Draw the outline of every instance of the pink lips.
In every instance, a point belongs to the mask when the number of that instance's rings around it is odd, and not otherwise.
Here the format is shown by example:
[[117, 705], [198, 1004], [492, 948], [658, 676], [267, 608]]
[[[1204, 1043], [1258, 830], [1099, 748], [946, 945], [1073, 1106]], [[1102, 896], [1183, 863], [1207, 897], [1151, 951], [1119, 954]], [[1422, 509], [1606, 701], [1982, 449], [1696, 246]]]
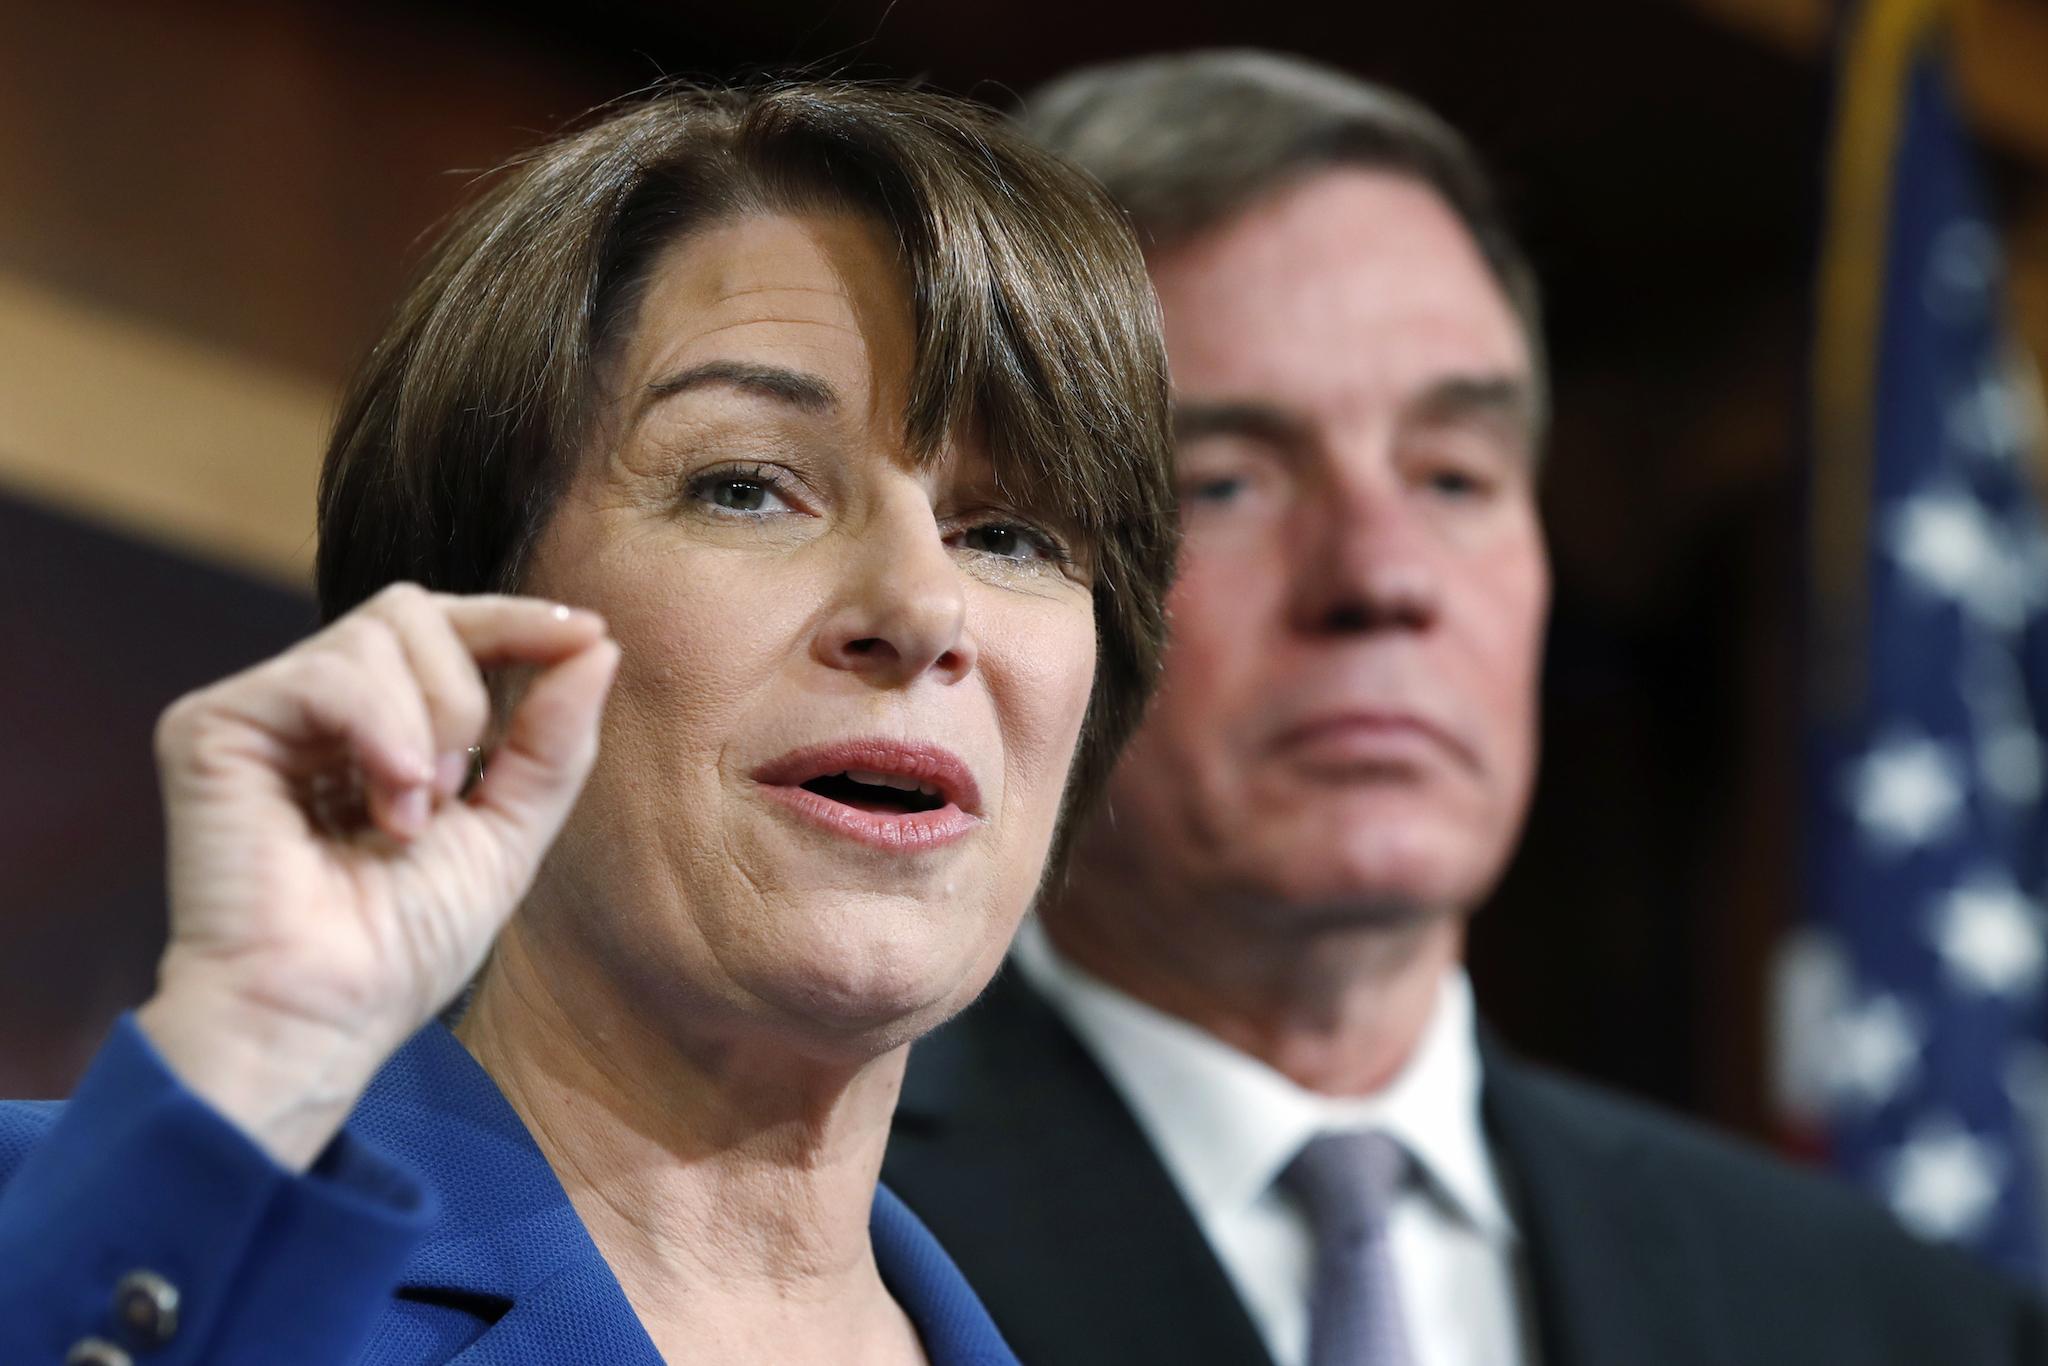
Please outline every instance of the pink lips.
[[[766, 794], [806, 820], [830, 832], [887, 852], [912, 853], [939, 848], [964, 838], [983, 823], [980, 792], [971, 771], [959, 757], [942, 747], [884, 740], [853, 740], [795, 750], [762, 766], [751, 775]], [[926, 811], [869, 811], [806, 789], [802, 784], [846, 772], [866, 772], [913, 780], [937, 789], [941, 805]]]

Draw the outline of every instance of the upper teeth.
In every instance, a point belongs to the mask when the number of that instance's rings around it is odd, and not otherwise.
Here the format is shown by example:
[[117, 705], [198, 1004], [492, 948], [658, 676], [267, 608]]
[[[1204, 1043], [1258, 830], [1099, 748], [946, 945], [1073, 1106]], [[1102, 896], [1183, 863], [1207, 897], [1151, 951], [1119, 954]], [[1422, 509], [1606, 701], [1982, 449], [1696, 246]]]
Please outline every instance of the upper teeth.
[[939, 790], [933, 785], [911, 777], [863, 770], [847, 770], [845, 775], [850, 781], [864, 785], [881, 786], [907, 791], [915, 791], [928, 796], [939, 796]]

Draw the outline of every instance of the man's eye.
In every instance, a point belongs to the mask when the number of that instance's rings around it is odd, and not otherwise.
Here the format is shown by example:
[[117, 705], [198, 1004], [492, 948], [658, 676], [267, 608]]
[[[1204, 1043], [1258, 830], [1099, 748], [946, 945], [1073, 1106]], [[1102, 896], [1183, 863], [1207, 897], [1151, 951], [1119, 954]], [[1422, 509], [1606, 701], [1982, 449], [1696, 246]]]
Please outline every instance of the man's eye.
[[1431, 472], [1426, 482], [1432, 492], [1457, 498], [1471, 497], [1484, 491], [1484, 482], [1468, 472], [1452, 469], [1443, 469]]
[[1185, 486], [1183, 493], [1184, 499], [1189, 502], [1224, 503], [1234, 500], [1244, 489], [1247, 482], [1240, 476], [1219, 476], [1212, 478], [1197, 480]]
[[956, 533], [955, 539], [962, 548], [1006, 559], [1059, 561], [1062, 557], [1057, 546], [1044, 534], [1021, 524], [992, 522], [966, 528]]

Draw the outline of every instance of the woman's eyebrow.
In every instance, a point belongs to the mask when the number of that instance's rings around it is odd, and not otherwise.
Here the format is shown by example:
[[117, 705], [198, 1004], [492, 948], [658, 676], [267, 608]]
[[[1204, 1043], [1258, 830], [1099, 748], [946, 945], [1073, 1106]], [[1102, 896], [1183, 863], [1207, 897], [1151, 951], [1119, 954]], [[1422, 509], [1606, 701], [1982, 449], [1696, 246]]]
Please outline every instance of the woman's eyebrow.
[[813, 374], [777, 366], [730, 360], [710, 360], [648, 383], [643, 408], [676, 394], [705, 386], [721, 385], [780, 402], [811, 414], [828, 414], [839, 407], [839, 394], [829, 382]]

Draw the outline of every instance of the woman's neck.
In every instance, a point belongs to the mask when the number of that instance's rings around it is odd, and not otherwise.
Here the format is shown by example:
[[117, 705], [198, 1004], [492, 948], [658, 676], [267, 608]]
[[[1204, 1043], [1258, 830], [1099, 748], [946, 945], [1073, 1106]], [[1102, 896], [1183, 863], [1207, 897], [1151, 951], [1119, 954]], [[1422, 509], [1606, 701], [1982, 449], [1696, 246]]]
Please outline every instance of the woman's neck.
[[483, 984], [457, 1032], [520, 1114], [663, 1355], [692, 1362], [920, 1362], [915, 1332], [881, 1283], [868, 1233], [869, 1213], [907, 1052], [904, 1048], [859, 1066], [823, 1064], [773, 1042], [738, 1037], [678, 1040], [634, 1016], [622, 996], [595, 980], [571, 981], [559, 966], [564, 956], [530, 951], [515, 920], [501, 939]]

